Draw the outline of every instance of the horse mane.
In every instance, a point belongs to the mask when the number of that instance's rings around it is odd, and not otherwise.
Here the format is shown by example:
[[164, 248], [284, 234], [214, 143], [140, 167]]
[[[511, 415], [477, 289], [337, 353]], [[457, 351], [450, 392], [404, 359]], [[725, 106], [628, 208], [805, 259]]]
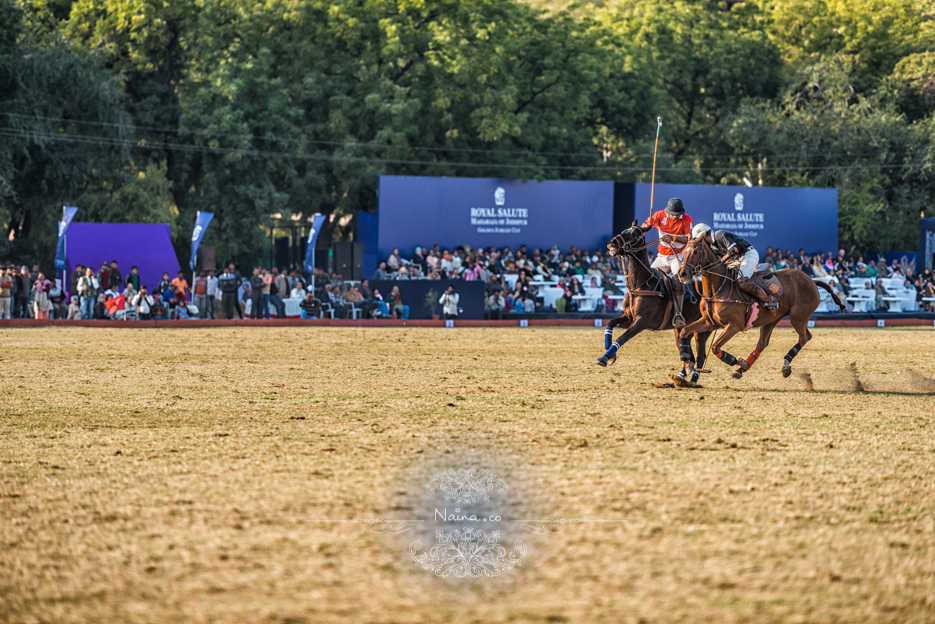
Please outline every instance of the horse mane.
[[642, 249], [627, 252], [623, 257], [634, 256], [638, 261], [632, 263], [628, 257], [627, 261], [626, 274], [628, 278], [632, 272], [635, 284], [632, 288], [628, 282], [628, 289], [637, 287], [652, 278], [652, 273], [648, 268], [650, 265], [648, 251], [645, 245], [645, 235], [639, 227], [637, 226], [628, 229], [635, 229], [640, 231], [640, 236], [643, 240]]

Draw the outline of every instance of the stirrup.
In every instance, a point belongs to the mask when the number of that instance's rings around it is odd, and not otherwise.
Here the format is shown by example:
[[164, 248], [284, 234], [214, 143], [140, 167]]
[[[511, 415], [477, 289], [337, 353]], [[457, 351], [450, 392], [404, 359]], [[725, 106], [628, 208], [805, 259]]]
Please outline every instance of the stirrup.
[[[683, 327], [687, 324], [682, 314], [675, 314], [673, 318], [673, 327]], [[681, 319], [681, 323], [677, 322]]]

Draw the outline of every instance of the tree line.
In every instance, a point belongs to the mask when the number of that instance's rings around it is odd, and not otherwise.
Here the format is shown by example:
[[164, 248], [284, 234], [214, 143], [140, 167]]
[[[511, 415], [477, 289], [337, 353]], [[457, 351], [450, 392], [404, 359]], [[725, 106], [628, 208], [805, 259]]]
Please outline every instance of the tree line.
[[[656, 116], [664, 117], [656, 176], [660, 182], [838, 187], [840, 242], [850, 253], [915, 249], [920, 214], [935, 215], [935, 5], [927, 0], [642, 0], [541, 8], [510, 0], [0, 0], [0, 256], [51, 263], [62, 204], [79, 205], [81, 221], [171, 222], [176, 246], [184, 258], [195, 211], [208, 209], [217, 215], [203, 242], [216, 245], [219, 258], [250, 262], [265, 255], [270, 214], [333, 214], [339, 217], [376, 209], [379, 174], [649, 181]], [[333, 219], [324, 235], [350, 236], [353, 219]]]

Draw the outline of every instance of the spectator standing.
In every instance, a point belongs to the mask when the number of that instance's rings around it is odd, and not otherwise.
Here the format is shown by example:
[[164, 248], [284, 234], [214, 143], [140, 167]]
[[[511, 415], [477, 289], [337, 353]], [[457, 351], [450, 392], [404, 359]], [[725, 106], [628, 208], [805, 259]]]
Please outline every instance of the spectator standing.
[[291, 288], [288, 279], [286, 275], [285, 270], [281, 271], [275, 267], [273, 269], [273, 278], [277, 288], [280, 298], [289, 296], [291, 292]]
[[11, 268], [8, 266], [6, 267], [0, 267], [0, 319], [12, 319], [13, 299], [14, 279], [11, 272]]
[[42, 272], [39, 272], [33, 287], [33, 295], [34, 317], [37, 319], [49, 319], [49, 314], [53, 307], [49, 294], [52, 289], [52, 284], [45, 276]]
[[[242, 314], [239, 313], [238, 295], [239, 285], [237, 279], [229, 267], [227, 267], [218, 279], [218, 287], [222, 294], [222, 305], [226, 319], [242, 318]], [[237, 311], [235, 314], [235, 307]]]
[[194, 306], [198, 309], [199, 318], [208, 318], [208, 296], [207, 292], [208, 286], [208, 282], [205, 270], [201, 270], [193, 281], [192, 288]]
[[445, 319], [457, 319], [459, 312], [459, 303], [460, 295], [455, 292], [454, 284], [449, 284], [445, 291], [440, 297], [439, 302], [442, 306], [443, 315]]
[[[288, 296], [290, 291], [280, 289], [279, 284], [281, 283], [288, 289], [288, 283], [281, 274], [277, 276], [267, 272], [266, 275], [269, 280], [268, 288], [269, 290], [269, 300], [267, 306], [267, 310], [270, 303], [275, 308], [277, 313], [277, 318], [283, 319], [286, 318], [285, 309], [285, 305], [282, 299], [281, 294]], [[267, 314], [266, 318], [270, 318]]]
[[28, 269], [24, 264], [14, 278], [13, 303], [14, 308], [13, 313], [13, 318], [28, 318], [29, 314], [28, 307], [28, 301], [31, 289], [31, 284]]
[[110, 288], [110, 265], [106, 262], [102, 264], [100, 271], [98, 271], [97, 276], [100, 292], [102, 293]]
[[94, 307], [97, 301], [100, 284], [91, 267], [87, 267], [85, 271], [85, 275], [78, 280], [77, 287], [77, 292], [80, 298], [81, 314], [81, 319], [88, 320], [93, 317]]
[[[121, 271], [119, 269], [117, 260], [111, 260], [109, 269], [110, 277], [110, 286], [115, 290], [116, 290], [125, 284]], [[138, 283], [133, 287], [138, 290]]]
[[218, 288], [218, 279], [215, 275], [215, 271], [213, 269], [208, 271], [206, 279], [207, 281], [206, 289], [207, 299], [207, 308], [206, 315], [202, 313], [201, 318], [209, 318], [216, 319], [215, 302], [217, 300]]
[[168, 291], [172, 283], [168, 271], [162, 274], [162, 278], [158, 284], [155, 293], [156, 295], [161, 297], [163, 295]]
[[127, 277], [125, 282], [126, 286], [132, 284], [134, 292], [139, 292], [141, 284], [140, 280], [139, 269], [135, 265], [131, 267], [131, 272]]
[[255, 319], [262, 318], [261, 302], [263, 298], [263, 286], [264, 288], [263, 278], [260, 267], [255, 267], [252, 275], [250, 279], [251, 305], [251, 319]]
[[177, 277], [173, 279], [171, 283], [176, 286], [177, 292], [176, 290], [176, 295], [188, 302], [191, 299], [189, 285], [186, 279], [185, 279], [183, 271], [179, 270]]
[[54, 284], [49, 294], [49, 298], [52, 304], [54, 318], [59, 320], [67, 318], [67, 309], [65, 293], [61, 285], [61, 280], [56, 279]]
[[70, 277], [70, 291], [69, 291], [71, 295], [77, 295], [78, 291], [77, 287], [78, 281], [83, 275], [84, 277], [86, 267], [80, 264], [76, 264], [73, 272]]

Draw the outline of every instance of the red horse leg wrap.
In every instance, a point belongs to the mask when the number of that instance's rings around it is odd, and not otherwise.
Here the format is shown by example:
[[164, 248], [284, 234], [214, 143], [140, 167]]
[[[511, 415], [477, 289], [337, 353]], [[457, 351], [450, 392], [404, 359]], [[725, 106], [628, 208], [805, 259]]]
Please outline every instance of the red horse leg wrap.
[[754, 349], [754, 350], [745, 360], [748, 368], [752, 366], [758, 358], [760, 354], [759, 350]]
[[714, 356], [720, 359], [722, 356], [722, 351], [718, 350], [711, 351]]

